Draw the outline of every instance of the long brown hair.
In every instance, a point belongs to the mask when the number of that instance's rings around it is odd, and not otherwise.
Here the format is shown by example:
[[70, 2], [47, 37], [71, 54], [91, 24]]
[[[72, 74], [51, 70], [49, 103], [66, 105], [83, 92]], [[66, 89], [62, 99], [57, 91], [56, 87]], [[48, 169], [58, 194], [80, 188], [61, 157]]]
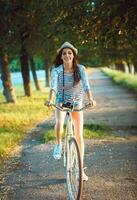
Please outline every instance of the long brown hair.
[[[74, 83], [74, 85], [78, 84], [80, 80], [80, 74], [78, 66], [78, 59], [76, 54], [74, 50], [70, 48], [68, 48], [72, 50], [74, 56], [73, 61], [73, 67], [72, 65], [73, 69]], [[57, 55], [54, 62], [55, 63], [55, 67], [57, 67], [62, 64], [63, 64], [63, 62], [61, 58], [62, 54], [62, 52], [64, 48], [62, 49], [61, 49], [59, 53]]]

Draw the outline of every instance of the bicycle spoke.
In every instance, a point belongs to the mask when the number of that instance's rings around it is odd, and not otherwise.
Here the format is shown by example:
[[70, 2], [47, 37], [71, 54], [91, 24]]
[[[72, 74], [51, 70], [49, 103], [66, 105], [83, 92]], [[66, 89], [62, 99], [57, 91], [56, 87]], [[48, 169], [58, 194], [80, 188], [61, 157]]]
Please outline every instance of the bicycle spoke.
[[80, 199], [80, 198], [82, 191], [82, 174], [81, 176], [82, 171], [81, 164], [80, 155], [79, 151], [78, 146], [75, 139], [73, 138], [71, 138], [69, 145], [69, 153], [67, 166], [69, 167], [67, 173], [67, 186], [69, 195], [71, 200], [76, 200]]

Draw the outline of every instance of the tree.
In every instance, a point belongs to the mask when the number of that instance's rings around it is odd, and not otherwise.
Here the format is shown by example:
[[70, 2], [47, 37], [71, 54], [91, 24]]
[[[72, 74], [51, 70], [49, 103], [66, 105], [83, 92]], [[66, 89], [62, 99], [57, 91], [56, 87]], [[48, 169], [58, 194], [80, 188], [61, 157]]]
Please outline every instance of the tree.
[[[132, 57], [136, 57], [137, 39], [137, 16], [136, 12], [137, 6], [137, 1], [135, 0], [131, 1], [127, 0], [121, 0], [117, 1], [109, 0], [97, 0], [99, 1], [95, 1], [94, 0], [95, 4], [94, 10], [90, 9], [90, 6], [89, 8], [88, 13], [85, 17], [87, 18], [83, 21], [87, 21], [88, 22], [84, 24], [83, 28], [83, 32], [85, 36], [87, 43], [89, 43], [94, 40], [95, 41], [97, 45], [95, 46], [100, 46], [101, 50], [100, 54], [104, 55], [104, 51], [107, 52], [113, 52], [115, 56], [112, 55], [111, 59], [114, 61], [115, 60], [119, 60], [119, 59], [128, 61], [132, 59]], [[127, 51], [128, 53], [129, 51], [128, 56], [127, 55]]]
[[8, 6], [7, 5], [5, 1], [0, 1], [0, 11], [1, 15], [0, 20], [1, 27], [0, 32], [0, 58], [1, 76], [3, 87], [3, 95], [5, 96], [6, 100], [8, 103], [11, 102], [16, 103], [16, 97], [14, 89], [12, 85], [10, 74], [9, 66], [8, 53], [8, 49], [9, 45], [12, 40], [12, 25], [10, 24], [11, 20], [10, 22], [11, 13]]
[[36, 89], [36, 90], [40, 90], [40, 86], [38, 81], [36, 72], [35, 68], [35, 64], [34, 61], [33, 56], [29, 56], [31, 69], [34, 81]]
[[1, 50], [0, 53], [0, 60], [1, 74], [1, 78], [3, 86], [3, 95], [4, 95], [6, 100], [8, 103], [13, 102], [11, 103], [16, 103], [17, 100], [16, 99], [15, 91], [12, 85], [10, 74], [8, 58], [8, 55]]

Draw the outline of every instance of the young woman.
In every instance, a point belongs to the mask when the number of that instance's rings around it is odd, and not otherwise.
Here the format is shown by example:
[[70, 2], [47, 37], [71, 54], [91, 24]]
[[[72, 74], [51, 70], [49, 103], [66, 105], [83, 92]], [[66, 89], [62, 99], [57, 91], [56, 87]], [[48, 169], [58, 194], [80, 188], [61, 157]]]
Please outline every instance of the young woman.
[[[64, 106], [68, 106], [73, 103], [74, 100], [76, 108], [78, 108], [82, 107], [82, 101], [83, 91], [86, 93], [90, 104], [94, 106], [96, 105], [96, 103], [93, 99], [88, 80], [85, 68], [83, 65], [78, 64], [77, 55], [78, 51], [77, 50], [73, 45], [68, 42], [66, 42], [57, 50], [57, 54], [55, 62], [55, 67], [52, 69], [51, 74], [50, 92], [49, 99], [45, 104], [45, 105], [50, 106], [53, 102], [56, 94], [56, 104], [64, 104]], [[56, 160], [61, 158], [62, 148], [62, 135], [65, 116], [66, 113], [57, 109], [56, 108], [55, 115], [56, 122], [55, 126], [55, 130], [57, 138], [57, 144], [56, 144], [54, 149], [53, 156]], [[83, 111], [78, 112], [74, 111], [72, 114], [73, 122], [75, 131], [75, 135], [78, 143], [81, 155], [82, 161], [83, 163], [84, 157], [84, 152], [83, 129]], [[86, 175], [83, 170], [83, 180], [87, 181], [88, 177]]]

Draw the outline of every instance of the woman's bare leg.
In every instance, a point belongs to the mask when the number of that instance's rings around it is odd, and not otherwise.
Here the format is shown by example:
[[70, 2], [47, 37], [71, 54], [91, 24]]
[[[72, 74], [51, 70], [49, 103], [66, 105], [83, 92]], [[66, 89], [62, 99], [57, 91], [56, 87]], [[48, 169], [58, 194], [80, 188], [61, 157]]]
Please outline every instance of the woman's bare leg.
[[80, 112], [73, 112], [72, 115], [74, 126], [75, 136], [79, 146], [81, 156], [82, 160], [82, 164], [83, 166], [84, 156], [84, 147], [83, 132], [83, 113], [82, 111]]
[[62, 138], [63, 130], [64, 121], [66, 113], [58, 110], [56, 108], [55, 116], [56, 120], [55, 118], [56, 122], [55, 126], [55, 130], [57, 142], [59, 144], [63, 143], [62, 142]]

